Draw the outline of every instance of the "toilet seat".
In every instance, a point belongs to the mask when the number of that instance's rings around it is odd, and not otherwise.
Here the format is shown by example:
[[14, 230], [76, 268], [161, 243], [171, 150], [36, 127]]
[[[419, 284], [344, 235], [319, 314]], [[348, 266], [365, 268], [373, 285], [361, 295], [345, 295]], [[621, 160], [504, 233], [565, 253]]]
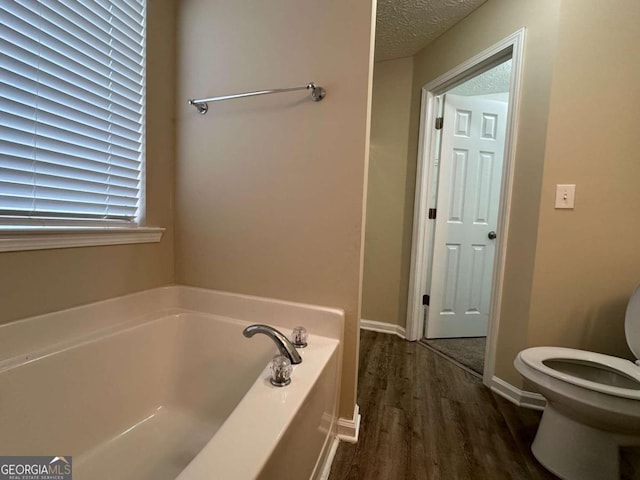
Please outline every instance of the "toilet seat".
[[[562, 361], [590, 362], [615, 371], [637, 382], [640, 388], [640, 363], [594, 352], [562, 347], [533, 347], [520, 352], [518, 356], [523, 363], [533, 369], [549, 376], [586, 389], [620, 397], [640, 400], [640, 390], [635, 390], [603, 384], [565, 373], [548, 366], [543, 362], [551, 360]], [[638, 286], [631, 296], [627, 306], [625, 317], [625, 332], [627, 343], [636, 358], [640, 358], [640, 286]]]
[[610, 395], [632, 399], [640, 401], [640, 390], [636, 390], [606, 385], [567, 374], [545, 365], [543, 361], [554, 360], [582, 361], [594, 363], [618, 372], [636, 381], [640, 388], [640, 367], [629, 360], [593, 352], [561, 347], [533, 347], [520, 352], [519, 357], [524, 364], [533, 369], [549, 376], [586, 389]]

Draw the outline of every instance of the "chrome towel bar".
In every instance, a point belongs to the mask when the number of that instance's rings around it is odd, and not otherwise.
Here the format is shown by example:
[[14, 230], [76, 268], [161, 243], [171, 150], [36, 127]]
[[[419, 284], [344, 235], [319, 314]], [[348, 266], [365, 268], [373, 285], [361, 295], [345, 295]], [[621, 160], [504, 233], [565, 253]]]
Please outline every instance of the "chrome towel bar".
[[189, 99], [188, 103], [196, 108], [200, 114], [205, 115], [208, 110], [208, 102], [212, 102], [247, 97], [277, 93], [281, 93], [300, 90], [311, 90], [311, 97], [313, 101], [320, 101], [326, 96], [326, 92], [324, 88], [312, 82], [308, 83], [309, 84], [288, 88], [263, 90], [240, 93], [201, 99]]

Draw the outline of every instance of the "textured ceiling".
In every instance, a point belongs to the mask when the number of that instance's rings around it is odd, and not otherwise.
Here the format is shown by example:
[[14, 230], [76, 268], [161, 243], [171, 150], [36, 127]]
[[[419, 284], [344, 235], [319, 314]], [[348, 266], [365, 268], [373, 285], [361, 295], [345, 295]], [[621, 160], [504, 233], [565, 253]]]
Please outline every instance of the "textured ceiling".
[[378, 61], [404, 57], [413, 55], [485, 2], [487, 0], [378, 0], [376, 30], [375, 60]]
[[467, 96], [509, 92], [511, 68], [512, 64], [512, 60], [508, 60], [491, 69], [481, 74], [476, 76], [452, 89], [449, 93]]

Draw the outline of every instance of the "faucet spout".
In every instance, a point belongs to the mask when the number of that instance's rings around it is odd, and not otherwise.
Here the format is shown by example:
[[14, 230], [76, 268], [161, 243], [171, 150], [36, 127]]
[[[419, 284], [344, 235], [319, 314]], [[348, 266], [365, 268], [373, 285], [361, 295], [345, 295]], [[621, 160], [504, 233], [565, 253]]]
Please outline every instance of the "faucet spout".
[[264, 334], [273, 340], [281, 354], [288, 358], [292, 364], [299, 364], [302, 362], [302, 358], [293, 345], [287, 338], [286, 336], [274, 328], [267, 325], [260, 324], [256, 324], [248, 327], [243, 331], [243, 335], [248, 338], [249, 338], [258, 333]]

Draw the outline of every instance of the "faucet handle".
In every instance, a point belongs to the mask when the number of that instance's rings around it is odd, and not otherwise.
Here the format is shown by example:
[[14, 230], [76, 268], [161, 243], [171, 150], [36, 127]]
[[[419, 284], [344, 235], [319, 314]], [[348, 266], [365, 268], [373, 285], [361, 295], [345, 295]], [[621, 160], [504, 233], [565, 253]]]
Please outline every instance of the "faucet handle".
[[291, 336], [292, 344], [297, 348], [305, 348], [307, 345], [308, 333], [305, 327], [301, 326], [298, 326], [293, 329]]
[[293, 368], [289, 359], [283, 355], [275, 355], [272, 360], [271, 365], [271, 373], [272, 375], [270, 380], [271, 384], [278, 387], [282, 387], [291, 384], [291, 375]]

